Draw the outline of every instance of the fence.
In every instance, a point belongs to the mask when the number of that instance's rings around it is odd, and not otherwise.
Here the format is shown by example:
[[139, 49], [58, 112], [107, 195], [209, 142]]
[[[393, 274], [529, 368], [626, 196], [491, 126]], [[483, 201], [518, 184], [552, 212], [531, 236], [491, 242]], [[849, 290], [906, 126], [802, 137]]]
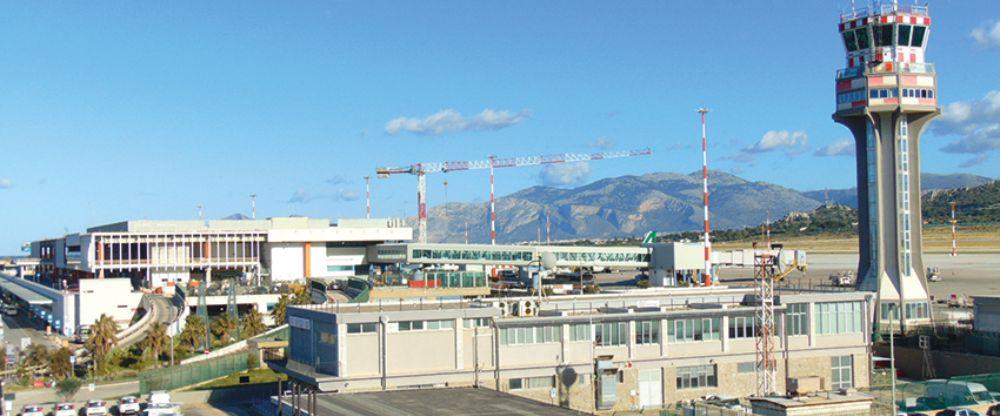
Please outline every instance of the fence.
[[248, 350], [206, 360], [195, 363], [142, 372], [139, 377], [139, 386], [140, 394], [144, 395], [156, 390], [171, 390], [196, 384], [214, 379], [238, 372], [248, 370], [248, 361], [251, 356]]

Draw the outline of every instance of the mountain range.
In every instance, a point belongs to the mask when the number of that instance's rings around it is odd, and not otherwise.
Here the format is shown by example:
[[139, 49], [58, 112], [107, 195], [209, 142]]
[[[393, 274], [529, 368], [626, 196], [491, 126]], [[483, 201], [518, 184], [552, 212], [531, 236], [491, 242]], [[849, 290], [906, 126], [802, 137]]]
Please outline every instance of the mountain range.
[[[646, 231], [671, 232], [698, 230], [702, 227], [702, 179], [700, 171], [689, 174], [669, 173], [651, 173], [639, 176], [630, 175], [603, 179], [570, 189], [541, 186], [530, 187], [497, 199], [497, 243], [511, 243], [546, 239], [546, 222], [549, 230], [548, 238], [552, 240], [602, 239], [643, 235]], [[711, 226], [716, 229], [735, 229], [763, 223], [769, 214], [772, 219], [782, 218], [791, 212], [812, 211], [827, 201], [852, 206], [858, 205], [854, 188], [811, 191], [799, 191], [771, 183], [749, 181], [725, 172], [711, 171], [710, 178]], [[489, 228], [487, 204], [454, 202], [429, 208], [428, 240], [432, 242], [465, 242], [467, 229], [470, 243], [489, 243]], [[969, 187], [994, 181], [990, 178], [966, 174], [922, 174], [924, 191]]]

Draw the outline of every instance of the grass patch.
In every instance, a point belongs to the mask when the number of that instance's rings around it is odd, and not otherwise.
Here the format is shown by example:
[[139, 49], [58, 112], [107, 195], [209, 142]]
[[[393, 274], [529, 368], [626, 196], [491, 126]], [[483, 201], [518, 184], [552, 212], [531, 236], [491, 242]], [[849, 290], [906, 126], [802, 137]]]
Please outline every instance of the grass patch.
[[[232, 374], [194, 387], [193, 390], [207, 390], [239, 386], [272, 383], [280, 380], [285, 381], [288, 377], [284, 375], [267, 368], [260, 368]], [[249, 382], [240, 384], [240, 376], [249, 376]]]

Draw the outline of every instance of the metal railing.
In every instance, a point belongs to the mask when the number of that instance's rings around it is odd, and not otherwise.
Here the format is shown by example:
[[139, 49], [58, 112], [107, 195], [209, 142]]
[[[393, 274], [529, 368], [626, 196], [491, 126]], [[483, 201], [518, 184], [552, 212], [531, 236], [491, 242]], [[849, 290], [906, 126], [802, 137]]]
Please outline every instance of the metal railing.
[[840, 22], [846, 22], [864, 17], [874, 16], [889, 15], [899, 13], [921, 16], [928, 16], [928, 6], [924, 5], [902, 5], [890, 3], [875, 4], [872, 8], [866, 7], [858, 7], [842, 13], [840, 17]]
[[882, 62], [884, 63], [872, 63], [862, 66], [838, 69], [836, 72], [836, 79], [840, 80], [854, 78], [864, 75], [893, 74], [935, 74], [935, 69], [934, 64], [930, 63]]

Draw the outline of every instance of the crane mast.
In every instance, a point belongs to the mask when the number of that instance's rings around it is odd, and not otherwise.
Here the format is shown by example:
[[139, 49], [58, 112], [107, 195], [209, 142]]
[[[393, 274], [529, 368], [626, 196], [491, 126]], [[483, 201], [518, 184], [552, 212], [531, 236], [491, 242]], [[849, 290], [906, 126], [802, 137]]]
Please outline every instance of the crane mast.
[[652, 155], [651, 148], [633, 150], [591, 153], [566, 153], [549, 155], [499, 158], [495, 156], [490, 156], [485, 160], [418, 163], [407, 166], [399, 166], [377, 167], [376, 172], [377, 178], [386, 178], [393, 175], [407, 174], [417, 176], [418, 230], [419, 242], [427, 242], [426, 174], [489, 169], [490, 173], [490, 240], [493, 245], [496, 241], [495, 182], [495, 169], [590, 161], [639, 156]]

